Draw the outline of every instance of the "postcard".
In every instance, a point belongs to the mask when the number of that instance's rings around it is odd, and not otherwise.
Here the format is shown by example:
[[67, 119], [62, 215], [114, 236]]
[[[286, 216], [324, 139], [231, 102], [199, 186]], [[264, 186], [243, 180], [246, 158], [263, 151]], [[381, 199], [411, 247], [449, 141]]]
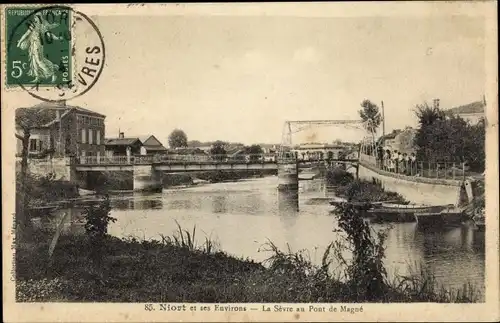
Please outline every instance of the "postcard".
[[497, 6], [494, 1], [396, 2], [88, 4], [6, 4], [1, 6], [2, 221], [4, 322], [160, 322], [443, 321], [499, 321], [498, 113]]

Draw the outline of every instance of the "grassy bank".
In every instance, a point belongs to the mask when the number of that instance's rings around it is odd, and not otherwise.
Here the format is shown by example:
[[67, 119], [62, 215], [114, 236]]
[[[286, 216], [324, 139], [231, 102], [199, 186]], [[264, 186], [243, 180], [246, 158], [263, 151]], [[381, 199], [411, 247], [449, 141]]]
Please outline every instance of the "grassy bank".
[[[53, 175], [49, 174], [45, 176], [36, 176], [32, 174], [27, 174], [24, 186], [25, 193], [28, 199], [28, 204], [31, 206], [35, 206], [68, 199], [74, 198], [79, 196], [77, 186], [66, 181], [59, 181], [55, 180]], [[19, 177], [19, 172], [16, 179], [16, 194], [18, 194], [22, 188], [22, 182]]]
[[326, 178], [327, 184], [335, 187], [335, 194], [340, 197], [346, 198], [352, 201], [361, 202], [388, 201], [395, 203], [405, 204], [410, 203], [399, 194], [399, 193], [387, 191], [382, 187], [381, 183], [375, 180], [371, 181], [357, 179], [350, 173], [340, 168], [336, 168], [332, 170], [329, 170], [326, 174]]
[[[399, 277], [388, 281], [383, 264], [384, 256], [384, 234], [373, 237], [368, 225], [357, 217], [347, 205], [338, 219], [346, 239], [333, 241], [328, 247], [323, 257], [322, 265], [314, 266], [304, 253], [280, 250], [270, 242], [262, 247], [270, 253], [269, 259], [262, 263], [233, 257], [215, 248], [212, 240], [208, 239], [197, 245], [196, 230], [189, 232], [181, 229], [172, 236], [153, 241], [123, 240], [103, 234], [99, 237], [95, 231], [103, 222], [94, 216], [86, 220], [92, 222], [84, 236], [62, 236], [50, 260], [47, 254], [51, 234], [38, 232], [30, 243], [19, 244], [16, 250], [16, 293], [18, 301], [141, 302], [381, 302], [476, 302], [479, 295], [469, 285], [458, 291], [451, 291], [438, 287], [432, 275], [422, 270], [413, 276]], [[352, 261], [347, 261], [340, 256], [343, 248], [350, 248], [354, 254]], [[335, 258], [343, 265], [332, 270], [330, 265]]]

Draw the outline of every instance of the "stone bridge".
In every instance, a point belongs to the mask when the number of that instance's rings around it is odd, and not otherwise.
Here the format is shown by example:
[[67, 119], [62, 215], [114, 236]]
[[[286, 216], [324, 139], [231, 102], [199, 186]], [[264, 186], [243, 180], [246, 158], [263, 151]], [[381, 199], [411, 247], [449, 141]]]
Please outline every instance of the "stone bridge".
[[161, 188], [163, 172], [172, 173], [210, 171], [230, 171], [245, 170], [249, 171], [262, 170], [277, 170], [279, 180], [278, 187], [282, 188], [293, 189], [298, 185], [298, 173], [300, 167], [309, 167], [321, 164], [327, 166], [335, 164], [347, 164], [357, 166], [358, 159], [315, 159], [301, 160], [294, 157], [286, 157], [278, 158], [273, 154], [254, 154], [250, 155], [239, 155], [235, 157], [229, 157], [224, 155], [198, 156], [187, 155], [177, 156], [162, 155], [158, 156], [126, 156], [100, 157], [86, 156], [73, 159], [70, 164], [71, 170], [77, 173], [88, 172], [131, 171], [133, 174], [134, 190], [156, 190]]

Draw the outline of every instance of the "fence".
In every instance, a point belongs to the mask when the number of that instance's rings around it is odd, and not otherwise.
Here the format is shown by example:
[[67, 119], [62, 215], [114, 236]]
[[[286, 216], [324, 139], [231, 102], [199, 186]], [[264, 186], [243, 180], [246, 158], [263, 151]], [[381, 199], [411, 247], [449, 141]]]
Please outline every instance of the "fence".
[[362, 154], [360, 160], [378, 168], [379, 169], [397, 174], [420, 177], [442, 179], [451, 179], [455, 180], [463, 179], [466, 175], [466, 170], [463, 163], [443, 162], [428, 162], [405, 160], [377, 160], [375, 156], [371, 156]]
[[276, 163], [276, 156], [273, 154], [251, 154], [231, 156], [225, 155], [184, 155], [170, 154], [168, 155], [156, 155], [134, 156], [81, 156], [76, 158], [76, 163], [82, 165], [130, 165], [134, 164], [139, 165], [143, 164], [144, 165], [156, 163], [174, 164], [179, 163], [247, 163], [251, 162], [272, 163]]

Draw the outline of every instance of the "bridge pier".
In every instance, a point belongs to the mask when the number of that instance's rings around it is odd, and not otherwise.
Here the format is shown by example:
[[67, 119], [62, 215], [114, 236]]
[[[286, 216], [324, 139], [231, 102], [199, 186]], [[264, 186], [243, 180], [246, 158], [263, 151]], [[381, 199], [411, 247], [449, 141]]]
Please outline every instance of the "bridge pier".
[[157, 170], [151, 165], [133, 165], [133, 190], [141, 192], [161, 192], [163, 185], [162, 172]]
[[299, 182], [298, 173], [298, 165], [297, 161], [277, 161], [278, 175], [278, 190], [283, 191], [298, 191]]

